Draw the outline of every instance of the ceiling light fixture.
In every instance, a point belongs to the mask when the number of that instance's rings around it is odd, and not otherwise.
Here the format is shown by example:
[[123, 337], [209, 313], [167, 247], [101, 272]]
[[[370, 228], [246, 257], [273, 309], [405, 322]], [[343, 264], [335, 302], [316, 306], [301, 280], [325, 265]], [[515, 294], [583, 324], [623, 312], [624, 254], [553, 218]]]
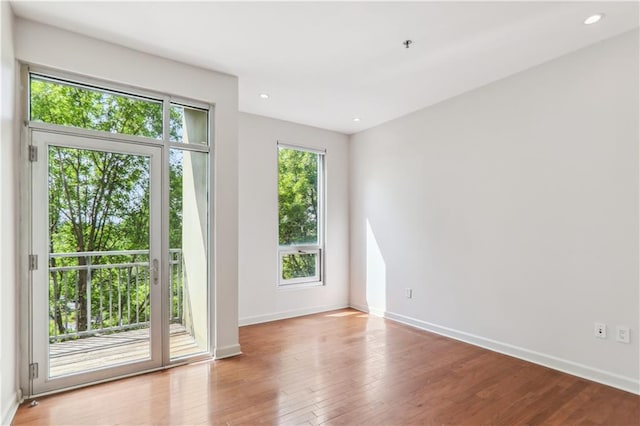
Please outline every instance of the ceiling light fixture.
[[584, 24], [589, 25], [594, 24], [600, 21], [604, 16], [604, 14], [603, 13], [599, 13], [590, 16], [584, 20]]
[[360, 118], [356, 117], [352, 119], [354, 120], [352, 121], [356, 122], [360, 122], [361, 120]]
[[270, 97], [269, 94], [265, 93], [262, 93], [258, 96], [260, 96], [260, 98], [264, 99], [268, 99]]

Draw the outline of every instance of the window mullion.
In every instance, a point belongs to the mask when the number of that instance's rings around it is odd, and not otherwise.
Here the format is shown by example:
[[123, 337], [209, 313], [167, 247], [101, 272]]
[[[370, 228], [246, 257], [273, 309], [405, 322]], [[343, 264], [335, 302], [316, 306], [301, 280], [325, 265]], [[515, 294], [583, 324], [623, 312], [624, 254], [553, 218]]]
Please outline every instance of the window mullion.
[[163, 99], [163, 137], [163, 141], [165, 145], [169, 145], [170, 133], [170, 98], [166, 95]]

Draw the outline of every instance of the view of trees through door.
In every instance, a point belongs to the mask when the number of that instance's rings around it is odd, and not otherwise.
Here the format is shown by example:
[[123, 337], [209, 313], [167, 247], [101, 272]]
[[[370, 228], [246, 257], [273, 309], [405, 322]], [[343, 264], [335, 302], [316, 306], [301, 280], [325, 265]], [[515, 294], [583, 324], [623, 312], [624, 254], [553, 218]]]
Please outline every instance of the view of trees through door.
[[[50, 292], [51, 314], [50, 337], [59, 340], [91, 331], [92, 327], [104, 329], [147, 323], [149, 315], [148, 278], [141, 279], [139, 268], [132, 268], [128, 276], [111, 281], [110, 276], [115, 270], [104, 268], [104, 265], [130, 263], [135, 266], [142, 261], [148, 262], [149, 238], [149, 166], [147, 157], [63, 147], [50, 147], [49, 152], [49, 196]], [[100, 281], [99, 285], [87, 291], [91, 281]], [[122, 293], [114, 305], [113, 292]], [[143, 251], [129, 254], [132, 250]]]
[[[150, 289], [155, 266], [149, 255], [150, 244], [149, 157], [103, 150], [50, 145], [46, 153], [48, 168], [48, 226], [49, 322], [48, 333], [50, 345], [129, 332], [132, 339], [150, 337], [140, 332], [150, 327]], [[180, 148], [167, 149], [168, 198], [168, 282], [165, 287], [172, 342], [171, 357], [177, 357], [206, 351], [208, 347], [208, 271], [207, 267], [208, 233], [208, 151], [195, 152]], [[74, 128], [163, 140], [163, 101], [92, 88], [33, 75], [30, 80], [30, 121]], [[208, 112], [170, 104], [168, 141], [187, 144], [191, 133], [208, 144]], [[184, 226], [185, 220], [201, 224], [196, 235]], [[176, 333], [186, 334], [190, 339], [182, 339], [173, 346]], [[185, 260], [185, 241], [195, 240], [192, 248], [187, 248], [188, 256]], [[58, 350], [51, 346], [49, 352], [53, 358]], [[70, 374], [69, 370], [60, 370], [58, 374]]]

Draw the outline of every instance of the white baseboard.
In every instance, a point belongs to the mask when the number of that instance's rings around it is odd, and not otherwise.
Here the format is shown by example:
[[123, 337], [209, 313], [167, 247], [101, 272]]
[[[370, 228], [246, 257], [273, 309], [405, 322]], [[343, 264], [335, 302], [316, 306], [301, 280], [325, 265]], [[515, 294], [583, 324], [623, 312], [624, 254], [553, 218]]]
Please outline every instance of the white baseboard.
[[291, 318], [318, 313], [347, 308], [350, 305], [346, 304], [328, 305], [278, 312], [269, 314], [245, 317], [239, 319], [239, 326], [244, 326], [279, 320]]
[[3, 426], [7, 425], [11, 425], [11, 424], [19, 406], [18, 401], [18, 395], [16, 391], [11, 397], [11, 401], [6, 408], [2, 414], [2, 418], [0, 420], [0, 424]]
[[236, 356], [242, 354], [240, 344], [233, 344], [235, 345], [230, 345], [214, 349], [214, 359], [221, 359]]
[[379, 310], [356, 304], [351, 304], [352, 308], [379, 316], [423, 330], [461, 341], [540, 365], [566, 373], [620, 389], [635, 394], [640, 394], [640, 380], [624, 376], [546, 354], [461, 331], [420, 320], [399, 314]]
[[385, 317], [385, 311], [383, 310], [372, 307], [367, 306], [358, 304], [350, 303], [349, 307], [353, 309], [373, 315], [381, 317]]

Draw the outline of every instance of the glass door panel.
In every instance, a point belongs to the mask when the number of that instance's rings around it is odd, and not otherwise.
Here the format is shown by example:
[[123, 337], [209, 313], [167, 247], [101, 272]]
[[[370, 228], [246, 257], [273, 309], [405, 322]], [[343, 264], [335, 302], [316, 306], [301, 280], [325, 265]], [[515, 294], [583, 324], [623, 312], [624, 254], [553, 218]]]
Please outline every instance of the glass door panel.
[[32, 142], [42, 157], [33, 164], [33, 222], [34, 252], [42, 261], [33, 274], [33, 360], [38, 372], [33, 381], [33, 393], [40, 393], [162, 366], [161, 348], [160, 221], [160, 191], [161, 149], [118, 142], [34, 131]]
[[170, 247], [169, 300], [170, 357], [172, 360], [209, 352], [209, 334], [208, 237], [209, 233], [208, 214], [208, 154], [180, 149], [170, 149], [169, 160], [169, 243]]

